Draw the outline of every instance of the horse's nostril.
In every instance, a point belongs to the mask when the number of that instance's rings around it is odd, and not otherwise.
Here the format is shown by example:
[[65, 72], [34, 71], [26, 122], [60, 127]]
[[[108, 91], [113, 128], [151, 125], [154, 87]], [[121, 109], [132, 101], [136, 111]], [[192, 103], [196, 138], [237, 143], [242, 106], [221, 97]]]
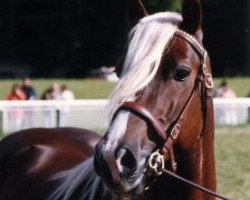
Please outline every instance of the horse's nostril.
[[134, 155], [130, 150], [125, 148], [121, 148], [118, 152], [116, 156], [118, 166], [120, 173], [124, 176], [128, 176], [132, 174], [136, 169], [136, 159]]

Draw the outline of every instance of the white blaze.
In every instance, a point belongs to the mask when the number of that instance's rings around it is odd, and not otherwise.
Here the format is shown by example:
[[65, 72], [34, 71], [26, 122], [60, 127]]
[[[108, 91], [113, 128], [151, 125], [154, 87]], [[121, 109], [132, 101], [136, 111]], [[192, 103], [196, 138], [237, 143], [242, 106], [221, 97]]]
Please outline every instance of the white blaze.
[[124, 136], [127, 129], [127, 125], [129, 116], [130, 113], [127, 111], [120, 111], [115, 118], [109, 129], [108, 138], [107, 137], [107, 142], [104, 148], [105, 148], [104, 151], [111, 150], [109, 149], [116, 148], [119, 140]]

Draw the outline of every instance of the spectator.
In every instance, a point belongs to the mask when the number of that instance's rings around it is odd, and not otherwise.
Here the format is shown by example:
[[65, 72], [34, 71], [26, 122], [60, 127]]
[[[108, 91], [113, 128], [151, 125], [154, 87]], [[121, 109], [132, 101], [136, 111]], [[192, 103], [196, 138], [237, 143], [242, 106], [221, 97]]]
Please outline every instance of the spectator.
[[61, 93], [59, 85], [56, 83], [54, 83], [42, 93], [41, 98], [43, 100], [59, 100], [63, 99], [61, 97]]
[[[26, 77], [22, 79], [21, 91], [22, 90], [25, 94], [26, 98], [26, 100], [34, 100], [38, 97], [37, 96], [35, 89], [32, 86], [31, 81], [29, 77]], [[34, 113], [31, 108], [30, 110], [27, 106], [27, 110], [26, 108], [24, 118], [23, 128], [32, 128], [33, 126]]]
[[[23, 125], [24, 113], [22, 109], [21, 108], [13, 107], [15, 108], [11, 108], [11, 109], [8, 113], [9, 122], [10, 122], [11, 131], [13, 131], [14, 132], [19, 130], [22, 129]], [[9, 94], [7, 95], [6, 99], [9, 100], [26, 100], [26, 96], [25, 95], [18, 84], [13, 84], [12, 88]]]
[[30, 78], [26, 77], [24, 79], [23, 77], [21, 89], [25, 94], [26, 96], [26, 100], [33, 100], [37, 98], [36, 92], [34, 88], [32, 86]]
[[[66, 104], [61, 111], [61, 113], [60, 126], [63, 127], [67, 126], [67, 123], [70, 116], [70, 106], [69, 108]], [[68, 89], [66, 85], [62, 85], [61, 88], [61, 99], [64, 100], [72, 100], [74, 99], [74, 95], [73, 92]]]
[[[41, 97], [42, 100], [61, 100], [61, 94], [59, 85], [57, 83], [53, 83], [51, 86], [44, 91]], [[54, 117], [56, 113], [55, 112], [54, 110], [49, 107], [45, 107], [43, 108], [44, 122], [44, 126], [48, 128], [54, 126], [54, 121], [55, 117]]]
[[236, 97], [236, 93], [229, 87], [228, 83], [224, 80], [225, 81], [222, 81], [219, 87], [215, 90], [215, 94], [214, 96], [218, 98], [234, 98]]
[[58, 83], [53, 83], [51, 86], [51, 94], [52, 100], [61, 100], [61, 92], [60, 87]]
[[21, 90], [19, 85], [15, 83], [16, 84], [13, 84], [12, 88], [9, 94], [8, 94], [6, 99], [9, 100], [26, 100], [26, 97], [23, 91]]
[[48, 88], [43, 92], [41, 96], [41, 100], [53, 100], [52, 93], [52, 88], [50, 87]]
[[61, 86], [61, 99], [64, 100], [72, 100], [76, 97], [74, 97], [74, 93], [68, 89], [66, 85], [65, 84]]
[[[219, 124], [234, 125], [238, 124], [237, 111], [234, 105], [232, 104], [231, 103], [230, 107], [226, 105], [226, 106], [224, 105], [220, 106], [217, 110], [216, 117]], [[215, 92], [214, 96], [218, 98], [236, 98], [236, 93], [229, 87], [228, 83], [224, 80], [225, 81], [222, 81], [220, 85], [215, 91]]]
[[[53, 127], [54, 125], [54, 120], [53, 120], [55, 112], [54, 114], [54, 112], [50, 107], [44, 106], [43, 109], [43, 119], [44, 127], [49, 128]], [[52, 94], [53, 90], [51, 86], [49, 87], [43, 92], [41, 96], [41, 100], [53, 100], [53, 96]]]

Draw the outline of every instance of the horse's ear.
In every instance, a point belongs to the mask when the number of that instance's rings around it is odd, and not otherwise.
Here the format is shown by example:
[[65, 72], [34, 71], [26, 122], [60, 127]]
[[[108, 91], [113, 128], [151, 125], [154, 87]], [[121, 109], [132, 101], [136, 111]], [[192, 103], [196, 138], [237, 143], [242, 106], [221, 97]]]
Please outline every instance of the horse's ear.
[[141, 0], [128, 0], [127, 8], [126, 10], [126, 14], [127, 22], [129, 26], [133, 26], [142, 18], [148, 15], [148, 14]]
[[184, 0], [182, 9], [182, 13], [183, 21], [180, 26], [181, 29], [187, 32], [196, 36], [198, 40], [202, 41], [203, 36], [202, 27], [202, 17], [203, 19], [202, 12], [202, 8], [201, 1], [199, 0]]

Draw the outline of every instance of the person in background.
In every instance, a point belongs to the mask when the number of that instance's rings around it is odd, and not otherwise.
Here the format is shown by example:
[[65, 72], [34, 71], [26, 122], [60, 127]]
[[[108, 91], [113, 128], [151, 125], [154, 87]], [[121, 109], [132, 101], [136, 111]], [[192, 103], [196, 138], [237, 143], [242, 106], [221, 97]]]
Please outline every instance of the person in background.
[[[49, 87], [42, 93], [41, 98], [43, 100], [61, 100], [61, 93], [59, 85], [56, 83], [54, 83]], [[55, 110], [48, 106], [43, 108], [43, 118], [44, 122], [43, 122], [45, 127], [49, 128], [55, 126], [55, 122], [56, 123], [54, 119], [55, 119], [55, 115], [57, 115], [57, 111], [55, 114]]]
[[219, 86], [215, 91], [215, 95], [214, 96], [218, 98], [235, 98], [237, 97], [235, 92], [230, 88], [227, 82], [228, 81], [223, 80]]
[[56, 83], [54, 83], [44, 91], [41, 96], [41, 100], [61, 100], [61, 91], [59, 85]]
[[21, 90], [20, 86], [16, 83], [15, 82], [12, 86], [10, 93], [8, 94], [7, 95], [6, 99], [9, 100], [26, 100], [26, 98], [25, 93]]
[[[219, 109], [218, 107], [217, 112], [215, 115], [219, 124], [224, 125], [237, 125], [238, 123], [237, 111], [235, 106], [234, 105], [234, 104], [229, 105], [222, 105]], [[219, 86], [215, 91], [214, 97], [219, 98], [235, 98], [237, 97], [235, 92], [230, 88], [227, 82], [228, 81], [223, 80]]]
[[[22, 80], [21, 90], [25, 93], [26, 97], [26, 100], [34, 100], [38, 97], [37, 96], [36, 92], [32, 85], [31, 80], [29, 77], [24, 77]], [[23, 128], [32, 128], [33, 126], [34, 115], [34, 111], [33, 111], [27, 107], [27, 109], [25, 111], [24, 119]]]
[[67, 85], [63, 84], [61, 87], [61, 99], [64, 100], [71, 100], [75, 99], [74, 94], [74, 93], [67, 88]]
[[[54, 126], [55, 125], [54, 123], [54, 119], [53, 121], [55, 113], [54, 112], [50, 107], [46, 106], [44, 106], [43, 109], [43, 126], [47, 128], [50, 128]], [[53, 89], [51, 85], [50, 87], [46, 88], [42, 94], [41, 96], [41, 100], [53, 100]]]
[[53, 83], [50, 88], [51, 88], [51, 94], [52, 100], [61, 100], [61, 92], [60, 87], [58, 83]]
[[25, 94], [26, 96], [26, 100], [34, 100], [38, 97], [37, 96], [35, 89], [32, 87], [31, 80], [31, 79], [27, 77], [23, 78], [22, 81], [21, 89]]
[[[65, 105], [61, 111], [61, 115], [60, 124], [61, 127], [64, 127], [69, 125], [68, 123], [70, 115], [70, 107], [66, 105]], [[66, 85], [64, 83], [61, 87], [61, 99], [65, 101], [66, 101], [74, 100], [75, 96], [74, 98], [74, 93], [68, 89]]]
[[[9, 126], [10, 126], [9, 130], [12, 132], [14, 132], [22, 129], [23, 127], [23, 125], [24, 113], [22, 109], [17, 107], [13, 107], [15, 108], [10, 108], [10, 112], [9, 110], [8, 115], [9, 120], [8, 121], [10, 122]], [[19, 85], [15, 83], [12, 87], [10, 93], [8, 94], [7, 95], [6, 99], [9, 100], [26, 100], [26, 97], [22, 90], [21, 90]]]
[[42, 94], [41, 96], [41, 100], [53, 100], [52, 93], [52, 88], [50, 87], [46, 89], [45, 90]]

